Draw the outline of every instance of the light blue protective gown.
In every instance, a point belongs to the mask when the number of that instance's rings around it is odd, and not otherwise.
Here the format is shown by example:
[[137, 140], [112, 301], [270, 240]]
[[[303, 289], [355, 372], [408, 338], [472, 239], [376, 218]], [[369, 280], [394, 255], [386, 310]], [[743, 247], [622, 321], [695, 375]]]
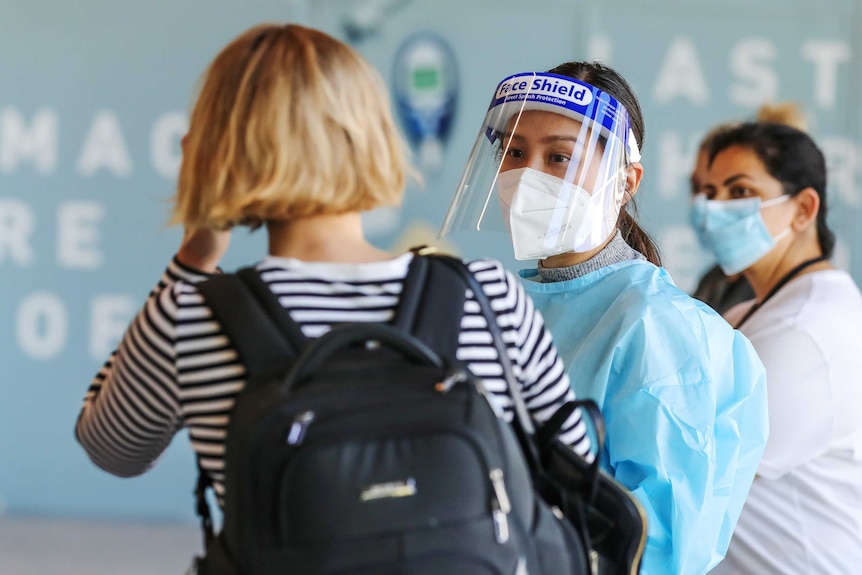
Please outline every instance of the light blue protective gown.
[[764, 368], [749, 341], [712, 310], [677, 288], [666, 271], [644, 260], [616, 263], [574, 279], [543, 284], [536, 270], [521, 271], [525, 286], [544, 317], [567, 368], [576, 395], [597, 400], [607, 423], [607, 441], [601, 459], [603, 467], [637, 496], [649, 516], [648, 540], [641, 571], [642, 575], [704, 574], [723, 558], [765, 445], [768, 426]]

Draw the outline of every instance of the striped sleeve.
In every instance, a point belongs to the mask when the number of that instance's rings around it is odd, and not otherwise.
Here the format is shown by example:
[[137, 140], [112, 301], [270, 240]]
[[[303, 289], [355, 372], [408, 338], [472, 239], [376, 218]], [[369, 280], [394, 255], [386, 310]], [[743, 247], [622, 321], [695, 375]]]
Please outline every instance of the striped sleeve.
[[126, 477], [140, 475], [152, 466], [170, 442], [177, 429], [182, 426], [177, 377], [175, 344], [176, 338], [176, 297], [173, 289], [179, 280], [195, 282], [208, 277], [183, 266], [174, 259], [169, 266], [124, 335], [119, 346], [95, 376], [84, 398], [84, 403], [75, 428], [76, 437], [96, 465], [113, 474]]
[[[477, 260], [469, 263], [469, 268], [483, 287], [500, 326], [512, 366], [527, 407], [537, 426], [547, 421], [564, 403], [575, 399], [566, 370], [541, 316], [519, 281], [498, 262], [491, 260]], [[473, 364], [478, 358], [458, 356], [470, 363], [475, 373], [485, 379], [486, 387], [501, 398], [507, 417], [511, 417], [511, 403], [495, 349], [483, 348], [493, 352], [478, 370]], [[560, 439], [585, 458], [591, 458], [589, 437], [579, 409], [575, 411], [561, 428]], [[478, 328], [490, 337], [478, 303], [471, 297], [465, 305], [463, 333], [470, 328]]]

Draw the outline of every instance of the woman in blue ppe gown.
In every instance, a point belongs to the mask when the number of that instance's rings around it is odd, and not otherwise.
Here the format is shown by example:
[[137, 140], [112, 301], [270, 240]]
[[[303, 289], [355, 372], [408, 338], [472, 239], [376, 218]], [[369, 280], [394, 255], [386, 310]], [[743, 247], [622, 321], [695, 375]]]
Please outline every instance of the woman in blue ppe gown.
[[440, 235], [463, 229], [494, 229], [494, 211], [486, 208], [495, 194], [517, 259], [539, 259], [538, 267], [520, 272], [525, 286], [542, 313], [565, 362], [576, 395], [597, 400], [606, 421], [607, 439], [601, 458], [602, 467], [635, 494], [648, 514], [648, 540], [641, 571], [644, 575], [703, 574], [723, 559], [767, 439], [765, 372], [749, 341], [707, 306], [678, 289], [660, 264], [657, 249], [628, 212], [644, 172], [639, 157], [645, 129], [638, 102], [629, 84], [613, 69], [590, 62], [566, 63], [546, 73], [519, 74], [505, 79], [498, 88]]

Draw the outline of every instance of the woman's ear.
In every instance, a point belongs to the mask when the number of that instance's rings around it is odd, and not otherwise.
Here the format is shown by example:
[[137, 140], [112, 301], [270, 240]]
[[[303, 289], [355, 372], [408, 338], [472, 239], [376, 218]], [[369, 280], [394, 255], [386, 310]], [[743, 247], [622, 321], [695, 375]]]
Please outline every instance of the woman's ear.
[[623, 207], [637, 193], [643, 174], [643, 167], [641, 163], [637, 162], [634, 162], [625, 167], [625, 184], [622, 202]]
[[813, 188], [809, 187], [803, 190], [793, 197], [797, 206], [797, 210], [791, 225], [792, 225], [795, 231], [802, 231], [815, 223], [819, 212], [820, 196]]

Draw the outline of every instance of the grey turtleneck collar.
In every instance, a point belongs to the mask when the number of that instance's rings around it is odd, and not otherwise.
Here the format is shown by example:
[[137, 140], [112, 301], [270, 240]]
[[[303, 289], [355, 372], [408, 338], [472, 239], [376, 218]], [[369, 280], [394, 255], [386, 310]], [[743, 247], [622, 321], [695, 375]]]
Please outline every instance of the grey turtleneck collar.
[[538, 265], [538, 272], [543, 282], [548, 283], [564, 281], [578, 278], [612, 264], [635, 260], [645, 260], [646, 258], [639, 252], [630, 247], [622, 238], [621, 232], [617, 230], [611, 241], [599, 252], [589, 260], [571, 266], [559, 268], [547, 268], [543, 266], [541, 260]]

